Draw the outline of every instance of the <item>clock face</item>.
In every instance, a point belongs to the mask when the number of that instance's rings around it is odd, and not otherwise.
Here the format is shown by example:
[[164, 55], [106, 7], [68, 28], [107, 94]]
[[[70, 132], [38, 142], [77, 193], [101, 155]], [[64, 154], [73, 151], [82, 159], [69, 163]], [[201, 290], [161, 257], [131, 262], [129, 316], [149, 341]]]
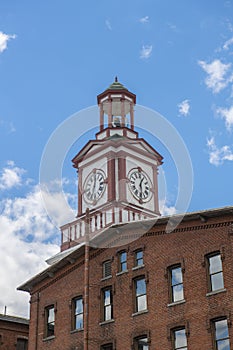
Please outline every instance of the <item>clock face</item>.
[[106, 185], [105, 180], [106, 178], [104, 172], [101, 170], [96, 169], [91, 172], [86, 179], [84, 185], [84, 197], [85, 201], [89, 203], [94, 204], [100, 199], [103, 194], [105, 190]]
[[129, 187], [131, 192], [136, 199], [141, 203], [148, 201], [151, 198], [152, 194], [151, 190], [152, 186], [151, 182], [148, 176], [144, 171], [140, 170], [137, 168], [130, 170], [128, 177], [129, 179]]

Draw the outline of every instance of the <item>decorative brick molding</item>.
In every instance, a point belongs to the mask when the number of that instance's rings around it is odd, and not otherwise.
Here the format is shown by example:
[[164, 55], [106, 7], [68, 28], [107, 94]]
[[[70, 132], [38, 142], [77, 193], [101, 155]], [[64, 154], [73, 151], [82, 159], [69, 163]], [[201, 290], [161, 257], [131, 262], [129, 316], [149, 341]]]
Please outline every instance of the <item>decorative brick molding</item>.
[[177, 321], [168, 325], [167, 328], [167, 339], [170, 341], [172, 341], [172, 332], [177, 329], [182, 328], [182, 327], [185, 328], [185, 333], [188, 338], [190, 334], [189, 321], [188, 321], [184, 319], [181, 319]]
[[217, 320], [219, 320], [225, 318], [227, 319], [228, 327], [232, 327], [232, 323], [231, 312], [227, 309], [217, 306], [214, 310], [209, 311], [209, 313], [206, 320], [206, 328], [209, 333], [211, 333], [212, 329], [212, 323]]
[[230, 223], [228, 230], [228, 234], [229, 236], [233, 236], [233, 223]]

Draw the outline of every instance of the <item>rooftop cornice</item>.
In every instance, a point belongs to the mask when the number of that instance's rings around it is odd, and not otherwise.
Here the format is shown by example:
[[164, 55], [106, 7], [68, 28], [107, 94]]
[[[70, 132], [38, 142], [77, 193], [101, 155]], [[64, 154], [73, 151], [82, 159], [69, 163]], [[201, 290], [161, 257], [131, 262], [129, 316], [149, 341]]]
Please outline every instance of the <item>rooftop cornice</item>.
[[14, 323], [29, 325], [29, 320], [25, 318], [16, 316], [6, 315], [0, 314], [0, 320], [3, 321]]
[[[111, 236], [113, 232], [118, 232], [123, 233], [124, 229], [128, 232], [131, 230], [140, 230], [143, 228], [145, 232], [150, 230], [154, 231], [169, 222], [173, 221], [174, 225], [179, 222], [178, 228], [176, 226], [175, 233], [180, 225], [187, 222], [192, 221], [199, 221], [202, 225], [207, 223], [209, 219], [213, 218], [217, 218], [223, 216], [229, 216], [233, 223], [233, 206], [228, 206], [226, 207], [218, 208], [206, 210], [197, 211], [188, 213], [157, 217], [157, 218], [119, 224], [116, 224], [106, 229], [93, 238], [93, 246], [98, 246], [98, 242], [101, 241], [101, 235], [106, 237], [109, 235]], [[46, 269], [40, 273], [33, 277], [22, 285], [17, 288], [19, 290], [30, 292], [33, 287], [37, 284], [48, 278], [53, 277], [55, 272], [68, 265], [72, 263], [82, 256], [84, 255], [85, 245], [81, 244], [70, 250], [67, 255], [63, 256], [60, 260], [58, 256], [60, 253], [57, 254], [53, 264]], [[91, 247], [91, 250], [99, 249]]]

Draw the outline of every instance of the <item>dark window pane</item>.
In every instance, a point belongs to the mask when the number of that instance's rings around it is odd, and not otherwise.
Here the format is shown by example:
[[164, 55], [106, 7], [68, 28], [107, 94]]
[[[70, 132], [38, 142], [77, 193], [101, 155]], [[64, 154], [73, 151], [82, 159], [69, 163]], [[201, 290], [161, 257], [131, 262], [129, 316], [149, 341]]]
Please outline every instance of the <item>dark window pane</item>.
[[113, 350], [113, 345], [112, 344], [109, 344], [101, 346], [101, 350]]
[[149, 349], [148, 344], [148, 340], [145, 336], [145, 338], [138, 339], [137, 344], [137, 350], [147, 350]]
[[16, 350], [27, 350], [28, 348], [28, 340], [26, 339], [17, 339], [17, 341]]
[[48, 324], [48, 332], [47, 336], [51, 336], [54, 335], [54, 324], [50, 323], [52, 324]]
[[110, 260], [103, 263], [103, 278], [105, 278], [111, 276], [111, 262]]
[[46, 335], [47, 337], [55, 335], [54, 334], [55, 317], [54, 307], [52, 306], [53, 307], [48, 307], [46, 310], [46, 329], [47, 333]]

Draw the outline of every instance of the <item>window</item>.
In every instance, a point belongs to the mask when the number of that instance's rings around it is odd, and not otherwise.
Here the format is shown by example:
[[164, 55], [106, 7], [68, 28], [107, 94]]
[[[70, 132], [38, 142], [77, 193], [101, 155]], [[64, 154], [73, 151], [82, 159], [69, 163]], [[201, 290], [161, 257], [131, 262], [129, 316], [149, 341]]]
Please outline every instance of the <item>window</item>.
[[147, 305], [146, 288], [146, 282], [144, 276], [143, 278], [139, 278], [134, 280], [135, 299], [135, 311], [138, 312], [142, 311], [147, 309]]
[[108, 260], [104, 262], [103, 265], [103, 278], [106, 278], [111, 276], [111, 260]]
[[109, 287], [105, 289], [104, 289], [102, 293], [103, 293], [103, 319], [104, 321], [108, 321], [113, 319], [113, 302], [112, 293], [112, 289], [113, 288]]
[[55, 317], [55, 310], [53, 305], [48, 307], [45, 310], [45, 319], [46, 323], [45, 325], [46, 327], [45, 332], [45, 336], [48, 337], [52, 336], [54, 335]]
[[23, 338], [19, 338], [17, 339], [16, 350], [27, 350], [28, 348], [28, 339]]
[[101, 350], [113, 350], [113, 344], [111, 343], [104, 345], [101, 346]]
[[73, 330], [82, 329], [83, 327], [83, 298], [81, 297], [77, 297], [79, 298], [74, 298], [72, 301], [72, 326]]
[[127, 253], [124, 251], [123, 251], [119, 253], [119, 272], [122, 272], [127, 270]]
[[170, 286], [171, 298], [171, 302], [176, 302], [184, 299], [183, 285], [183, 281], [182, 270], [181, 266], [175, 266], [170, 268]]
[[134, 344], [135, 342], [135, 347], [134, 345], [135, 350], [149, 350], [148, 339], [146, 336], [142, 336], [144, 337], [136, 338]]
[[228, 328], [227, 319], [221, 319], [223, 320], [218, 320], [214, 322], [214, 333], [215, 349], [218, 350], [230, 350], [230, 345]]
[[187, 344], [187, 337], [185, 332], [185, 328], [181, 328], [173, 331], [173, 349], [176, 350], [186, 350], [188, 349]]
[[216, 253], [218, 254], [208, 256], [208, 262], [209, 282], [209, 287], [210, 291], [214, 291], [219, 290], [224, 288], [223, 275], [222, 266], [222, 262], [220, 253]]
[[143, 257], [143, 251], [141, 250], [139, 250], [135, 252], [135, 267], [142, 266], [144, 264]]

